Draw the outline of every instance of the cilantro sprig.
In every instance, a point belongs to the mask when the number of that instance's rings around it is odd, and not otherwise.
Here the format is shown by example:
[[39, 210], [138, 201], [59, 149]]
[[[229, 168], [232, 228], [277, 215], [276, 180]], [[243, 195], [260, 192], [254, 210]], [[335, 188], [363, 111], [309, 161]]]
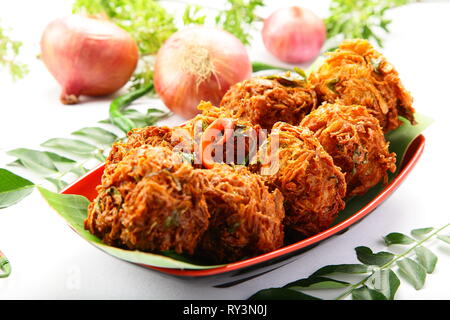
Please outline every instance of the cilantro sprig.
[[410, 3], [417, 2], [421, 0], [332, 0], [329, 7], [330, 15], [325, 20], [327, 31], [327, 39], [339, 42], [345, 39], [361, 38], [376, 42], [381, 48], [383, 46], [382, 32], [389, 33], [389, 27], [392, 21], [385, 15], [390, 9]]
[[12, 39], [9, 35], [9, 30], [5, 29], [0, 25], [0, 67], [8, 70], [14, 80], [20, 79], [24, 77], [28, 73], [28, 69], [26, 65], [22, 63], [17, 60], [20, 50], [22, 46], [22, 42]]

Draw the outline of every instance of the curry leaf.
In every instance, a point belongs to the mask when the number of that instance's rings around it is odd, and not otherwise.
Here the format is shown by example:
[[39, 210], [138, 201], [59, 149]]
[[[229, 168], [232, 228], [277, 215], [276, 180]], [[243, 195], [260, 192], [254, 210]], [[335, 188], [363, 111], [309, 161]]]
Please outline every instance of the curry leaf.
[[58, 191], [61, 190], [68, 185], [68, 183], [60, 179], [50, 177], [46, 177], [45, 180], [49, 181], [51, 183], [55, 186]]
[[81, 129], [80, 129], [72, 133], [72, 135], [76, 135], [78, 136], [85, 137], [97, 143], [105, 145], [109, 145], [113, 143], [118, 137], [113, 133], [109, 131], [99, 127], [86, 127]]
[[434, 271], [438, 258], [432, 251], [425, 247], [421, 246], [418, 247], [414, 249], [417, 257], [418, 262], [423, 266], [428, 274], [430, 274]]
[[312, 274], [311, 277], [315, 277], [332, 274], [334, 273], [355, 274], [363, 274], [369, 272], [370, 268], [366, 265], [360, 264], [340, 264], [338, 265], [331, 265], [325, 266], [321, 268]]
[[437, 238], [449, 244], [450, 244], [450, 236], [438, 235]]
[[391, 270], [385, 269], [387, 270], [381, 270], [379, 269], [374, 272], [369, 279], [368, 282], [371, 283], [372, 287], [384, 295], [388, 300], [393, 300], [398, 289], [400, 285], [400, 281], [395, 273]]
[[45, 176], [51, 174], [58, 172], [64, 172], [69, 171], [72, 167], [76, 165], [76, 161], [62, 156], [52, 152], [46, 151], [41, 151], [24, 148], [18, 148], [20, 149], [15, 149], [8, 152], [9, 155], [17, 157], [18, 159], [8, 165], [15, 165], [22, 166], [37, 174]]
[[33, 191], [34, 185], [33, 183], [5, 169], [0, 168], [0, 209], [8, 207], [18, 202], [27, 196]]
[[284, 286], [286, 288], [298, 290], [296, 289], [329, 289], [342, 288], [346, 287], [350, 285], [350, 283], [329, 278], [325, 277], [308, 277], [310, 278], [301, 279], [290, 283]]
[[416, 237], [421, 236], [427, 234], [432, 231], [433, 231], [434, 228], [430, 227], [426, 227], [428, 228], [421, 228], [415, 229], [411, 231], [411, 235], [415, 236]]
[[399, 244], [404, 245], [413, 243], [415, 240], [411, 238], [404, 234], [396, 232], [392, 232], [394, 233], [390, 233], [383, 238], [386, 245], [389, 246], [395, 244]]
[[71, 154], [79, 156], [83, 156], [92, 155], [96, 150], [97, 152], [97, 147], [81, 140], [74, 139], [60, 138], [53, 138], [41, 144], [41, 146], [50, 148], [62, 151]]
[[380, 292], [376, 290], [368, 288], [367, 286], [363, 286], [361, 287], [353, 290], [352, 293], [352, 299], [355, 300], [387, 300], [387, 298]]
[[369, 265], [375, 265], [380, 266], [384, 265], [392, 260], [395, 256], [395, 255], [389, 252], [382, 251], [377, 253], [373, 253], [371, 249], [367, 247], [363, 246], [358, 246], [360, 247], [355, 248], [358, 260], [363, 263]]
[[7, 154], [13, 156], [17, 157], [21, 164], [28, 169], [33, 172], [40, 175], [47, 175], [59, 172], [58, 170], [49, 154], [45, 152], [29, 149], [23, 148], [19, 148], [7, 152]]
[[423, 266], [422, 266], [413, 260], [409, 258], [405, 258], [397, 262], [398, 267], [399, 265], [400, 272], [414, 287], [417, 290], [421, 289], [424, 285], [426, 277], [426, 271]]

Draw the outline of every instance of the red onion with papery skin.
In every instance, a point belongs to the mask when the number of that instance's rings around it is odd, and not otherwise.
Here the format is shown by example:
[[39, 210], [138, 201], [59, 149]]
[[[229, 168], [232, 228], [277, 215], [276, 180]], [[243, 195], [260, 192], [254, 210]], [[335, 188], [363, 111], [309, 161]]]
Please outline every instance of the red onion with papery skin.
[[122, 87], [130, 78], [136, 67], [138, 59], [138, 48], [135, 42], [127, 32], [111, 22], [100, 18], [91, 18], [79, 15], [73, 15], [55, 20], [46, 27], [41, 39], [41, 57], [48, 69], [62, 87], [60, 99], [63, 104], [73, 104], [78, 103], [80, 95], [93, 96], [101, 96], [113, 93]]
[[199, 113], [197, 106], [200, 101], [209, 101], [214, 105], [218, 105], [223, 96], [232, 85], [249, 78], [252, 73], [252, 67], [245, 47], [235, 36], [221, 29], [202, 26], [196, 26], [184, 29], [173, 34], [160, 49], [155, 62], [154, 77], [154, 83], [156, 91], [167, 107], [177, 114], [188, 119]]
[[264, 25], [262, 31], [263, 42], [268, 51], [283, 62], [292, 63], [301, 63], [313, 60], [319, 53], [326, 38], [326, 28], [322, 19], [309, 10], [296, 6], [288, 8], [283, 8], [277, 10], [264, 20]]

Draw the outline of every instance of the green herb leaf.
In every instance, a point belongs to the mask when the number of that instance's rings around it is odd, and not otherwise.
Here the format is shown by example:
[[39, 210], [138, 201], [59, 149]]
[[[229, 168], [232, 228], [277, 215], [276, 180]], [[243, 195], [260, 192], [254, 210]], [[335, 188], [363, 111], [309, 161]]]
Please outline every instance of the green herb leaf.
[[306, 80], [308, 77], [305, 71], [302, 69], [298, 67], [294, 67], [294, 71], [304, 79]]
[[54, 165], [60, 173], [69, 171], [70, 170], [78, 163], [76, 161], [71, 159], [52, 152], [46, 151], [43, 152], [50, 158]]
[[394, 244], [398, 244], [405, 245], [410, 244], [415, 242], [415, 240], [411, 238], [404, 234], [396, 232], [394, 232], [389, 234], [383, 238], [386, 245], [389, 246]]
[[76, 176], [79, 177], [85, 174], [89, 171], [88, 169], [81, 165], [76, 165], [78, 166], [74, 166], [70, 171], [72, 173]]
[[134, 101], [145, 95], [154, 89], [153, 84], [149, 84], [148, 86], [132, 91], [113, 100], [110, 105], [109, 112], [109, 116], [110, 122], [121, 130], [125, 133], [136, 127], [136, 124], [124, 114], [125, 109]]
[[362, 287], [352, 290], [352, 299], [355, 300], [387, 300], [387, 298], [380, 292], [376, 290], [368, 288], [367, 286], [362, 286]]
[[98, 150], [96, 146], [92, 145], [81, 140], [62, 138], [53, 138], [41, 144], [41, 146], [50, 148], [62, 151], [71, 154], [84, 157], [93, 155], [94, 152]]
[[381, 0], [331, 0], [329, 10], [330, 14], [325, 20], [327, 31], [327, 38], [335, 40], [362, 38], [376, 41], [381, 48], [383, 44], [379, 31], [389, 32], [388, 25], [392, 22], [385, 17], [387, 11], [392, 8], [412, 2], [416, 2], [419, 0]]
[[183, 15], [183, 24], [186, 25], [193, 24], [202, 25], [205, 23], [206, 15], [201, 15], [199, 14], [201, 10], [202, 7], [198, 5], [187, 5], [185, 8]]
[[409, 258], [405, 258], [397, 262], [401, 274], [413, 285], [416, 290], [423, 288], [425, 282], [426, 276], [426, 271], [423, 266], [422, 266], [413, 260]]
[[252, 63], [252, 71], [253, 73], [267, 70], [276, 70], [285, 71], [289, 71], [290, 69], [282, 67], [270, 65], [270, 64], [265, 63], [257, 61], [253, 62]]
[[393, 300], [398, 289], [400, 285], [400, 281], [397, 276], [392, 270], [385, 269], [383, 270], [376, 270], [371, 276], [368, 281], [372, 286], [376, 290], [384, 295], [388, 300]]
[[426, 227], [428, 228], [423, 228], [415, 229], [411, 231], [411, 235], [415, 236], [416, 237], [421, 236], [427, 234], [435, 229], [431, 227]]
[[428, 274], [430, 274], [434, 271], [438, 258], [432, 251], [427, 248], [423, 246], [420, 246], [414, 249], [417, 257], [418, 262], [423, 266]]
[[0, 209], [8, 207], [20, 201], [27, 196], [33, 191], [34, 185], [33, 183], [5, 169], [0, 168]]
[[72, 133], [72, 135], [76, 135], [78, 136], [85, 137], [97, 143], [105, 145], [109, 145], [116, 141], [118, 137], [113, 133], [102, 128], [98, 127], [86, 127], [81, 129], [80, 129]]
[[284, 288], [288, 288], [293, 290], [304, 289], [333, 289], [342, 288], [346, 287], [350, 285], [350, 283], [329, 278], [325, 277], [308, 277], [310, 278], [301, 279], [290, 283], [284, 286]]
[[303, 293], [298, 291], [285, 288], [270, 288], [268, 289], [264, 289], [259, 291], [250, 297], [248, 300], [320, 300], [319, 298], [309, 295]]
[[358, 260], [363, 263], [369, 265], [373, 265], [382, 266], [391, 261], [395, 256], [395, 255], [389, 252], [382, 251], [377, 253], [373, 253], [371, 249], [367, 247], [363, 246], [358, 246], [360, 247], [355, 248]]
[[33, 172], [40, 175], [47, 175], [57, 173], [58, 169], [52, 159], [50, 155], [46, 152], [23, 148], [19, 148], [7, 152], [7, 154], [18, 158], [21, 164], [28, 169]]
[[17, 59], [20, 50], [22, 46], [22, 42], [13, 39], [8, 35], [9, 31], [5, 29], [0, 26], [0, 67], [8, 70], [13, 80], [22, 79], [28, 72], [28, 67], [24, 64], [20, 63]]
[[5, 278], [9, 276], [11, 272], [11, 267], [9, 262], [6, 256], [0, 250], [0, 270], [2, 271], [0, 274], [0, 278]]
[[64, 189], [68, 184], [68, 183], [60, 179], [50, 177], [46, 177], [45, 180], [49, 181], [51, 183], [55, 186], [58, 191]]
[[256, 15], [255, 11], [258, 7], [262, 7], [264, 4], [262, 0], [228, 0], [224, 10], [220, 10], [215, 19], [217, 26], [235, 35], [244, 44], [250, 44], [251, 38], [251, 31], [254, 30], [254, 22], [261, 19]]
[[449, 244], [450, 244], [450, 236], [440, 235], [437, 236], [438, 239], [443, 241]]
[[354, 274], [362, 274], [366, 273], [370, 271], [370, 269], [367, 265], [359, 264], [341, 264], [337, 265], [331, 265], [325, 266], [321, 268], [312, 274], [310, 277], [315, 277], [333, 274], [335, 273]]

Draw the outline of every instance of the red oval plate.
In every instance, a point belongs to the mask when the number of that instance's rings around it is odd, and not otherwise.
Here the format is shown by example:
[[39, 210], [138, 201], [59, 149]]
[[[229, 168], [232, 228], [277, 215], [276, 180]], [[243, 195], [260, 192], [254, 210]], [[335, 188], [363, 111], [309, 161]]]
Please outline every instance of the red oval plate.
[[[408, 175], [419, 159], [423, 152], [425, 143], [425, 139], [423, 135], [419, 135], [410, 145], [404, 157], [402, 165], [397, 175], [391, 180], [389, 184], [383, 187], [373, 198], [361, 208], [347, 217], [342, 218], [328, 229], [316, 235], [265, 254], [248, 259], [209, 269], [178, 269], [164, 268], [145, 265], [142, 266], [167, 274], [187, 278], [211, 278], [211, 276], [225, 278], [229, 281], [218, 286], [228, 286], [241, 282], [272, 270], [281, 266], [287, 263], [300, 254], [318, 244], [322, 241], [343, 232], [369, 214], [375, 209], [395, 191]], [[93, 170], [61, 192], [64, 194], [76, 194], [84, 196], [92, 201], [97, 196], [96, 187], [100, 182], [104, 167], [105, 166], [101, 165]]]

